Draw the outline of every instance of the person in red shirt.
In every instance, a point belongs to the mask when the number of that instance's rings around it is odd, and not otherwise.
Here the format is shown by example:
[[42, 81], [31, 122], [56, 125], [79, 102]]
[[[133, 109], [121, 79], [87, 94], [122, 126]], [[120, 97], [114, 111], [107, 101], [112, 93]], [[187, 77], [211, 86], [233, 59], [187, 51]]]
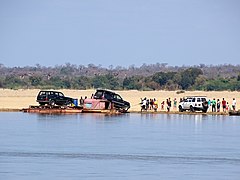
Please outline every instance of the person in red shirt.
[[222, 104], [223, 112], [226, 112], [226, 101], [223, 97]]

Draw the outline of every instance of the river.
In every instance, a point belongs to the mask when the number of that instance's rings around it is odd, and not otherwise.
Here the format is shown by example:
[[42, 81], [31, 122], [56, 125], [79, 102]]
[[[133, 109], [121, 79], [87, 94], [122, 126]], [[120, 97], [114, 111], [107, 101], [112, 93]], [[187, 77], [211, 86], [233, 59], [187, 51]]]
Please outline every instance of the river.
[[24, 180], [41, 179], [132, 179], [136, 180], [145, 179], [170, 179], [187, 180], [185, 179], [204, 180], [237, 180], [240, 176], [240, 118], [232, 116], [190, 115], [164, 114], [128, 114], [112, 116], [101, 114], [48, 115], [34, 114], [30, 114], [18, 112], [0, 112], [0, 178], [5, 180], [12, 179]]

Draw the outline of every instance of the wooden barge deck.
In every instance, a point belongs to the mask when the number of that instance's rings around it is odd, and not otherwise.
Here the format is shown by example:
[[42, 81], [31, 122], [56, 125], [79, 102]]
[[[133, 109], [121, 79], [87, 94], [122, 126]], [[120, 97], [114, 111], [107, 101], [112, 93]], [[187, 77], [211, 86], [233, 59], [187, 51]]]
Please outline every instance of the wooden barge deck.
[[78, 107], [66, 107], [56, 106], [52, 107], [48, 106], [29, 106], [29, 108], [23, 108], [22, 111], [26, 113], [33, 113], [50, 114], [67, 113], [80, 113], [82, 112], [82, 108]]
[[114, 114], [120, 114], [123, 112], [120, 112], [114, 109], [95, 109], [87, 108], [76, 106], [71, 107], [71, 106], [35, 106], [29, 106], [29, 108], [24, 108], [20, 111], [27, 113], [32, 113], [49, 114], [68, 114], [85, 113], [97, 113]]

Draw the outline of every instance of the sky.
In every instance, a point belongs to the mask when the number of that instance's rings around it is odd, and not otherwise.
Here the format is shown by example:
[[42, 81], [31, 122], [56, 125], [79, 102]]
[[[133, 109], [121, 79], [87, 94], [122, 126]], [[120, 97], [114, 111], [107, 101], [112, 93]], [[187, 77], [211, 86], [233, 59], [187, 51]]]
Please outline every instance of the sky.
[[40, 0], [0, 0], [0, 63], [7, 67], [24, 66], [34, 66], [39, 63], [42, 66], [48, 66], [63, 65], [67, 63], [87, 66], [88, 64], [101, 65], [102, 67], [117, 66], [129, 67], [133, 65], [138, 66], [144, 64], [166, 63], [171, 66], [194, 65], [205, 64], [207, 65], [230, 64], [236, 65], [240, 64], [240, 0]]

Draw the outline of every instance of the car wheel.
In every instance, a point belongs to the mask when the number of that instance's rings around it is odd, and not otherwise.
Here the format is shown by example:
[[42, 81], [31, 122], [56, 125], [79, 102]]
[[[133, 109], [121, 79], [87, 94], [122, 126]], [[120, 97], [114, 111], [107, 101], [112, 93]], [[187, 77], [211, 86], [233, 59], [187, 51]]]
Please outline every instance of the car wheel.
[[54, 104], [56, 104], [54, 100], [50, 100], [49, 105], [54, 106], [56, 105]]
[[208, 109], [208, 102], [203, 102], [202, 105], [204, 109]]
[[40, 106], [44, 106], [46, 104], [44, 103], [40, 103], [39, 102]]
[[193, 106], [190, 106], [190, 111], [193, 112], [195, 111]]
[[179, 112], [183, 112], [184, 111], [182, 107], [183, 106], [179, 106]]
[[124, 106], [123, 109], [124, 111], [128, 111], [129, 107], [128, 106]]

